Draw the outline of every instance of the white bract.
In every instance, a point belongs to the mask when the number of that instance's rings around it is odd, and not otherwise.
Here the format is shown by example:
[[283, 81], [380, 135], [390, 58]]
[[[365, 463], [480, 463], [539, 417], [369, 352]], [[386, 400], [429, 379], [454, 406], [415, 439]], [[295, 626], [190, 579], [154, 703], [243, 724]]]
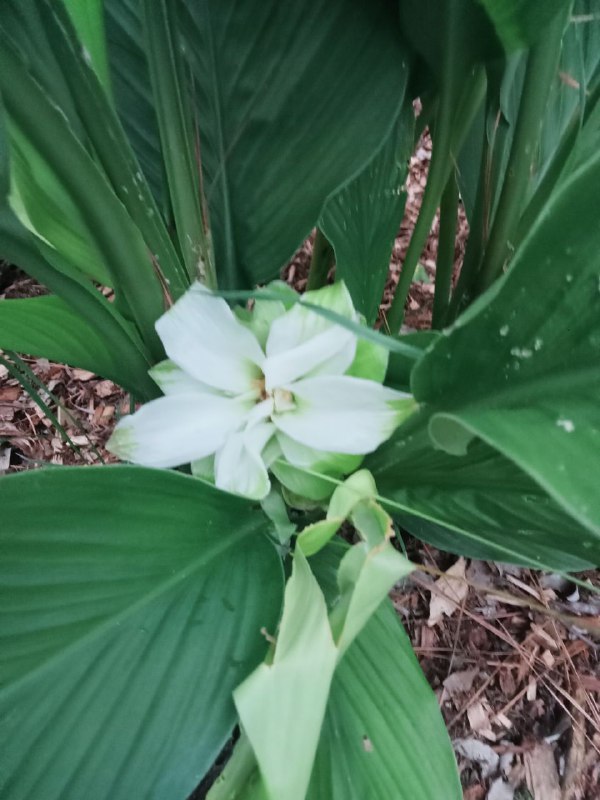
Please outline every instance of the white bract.
[[[376, 449], [414, 408], [412, 396], [381, 386], [387, 364], [387, 352], [299, 303], [287, 309], [282, 302], [257, 300], [253, 311], [239, 310], [237, 317], [226, 302], [197, 283], [157, 321], [156, 328], [169, 358], [149, 371], [165, 396], [142, 406], [136, 413], [120, 420], [107, 447], [122, 459], [147, 466], [167, 468], [191, 463], [193, 473], [212, 480], [219, 488], [260, 500], [270, 492], [269, 467], [291, 491], [318, 499], [332, 492], [333, 484], [304, 477], [294, 466], [338, 476], [355, 470], [363, 455]], [[307, 300], [356, 321], [358, 316], [343, 282], [303, 295]]]

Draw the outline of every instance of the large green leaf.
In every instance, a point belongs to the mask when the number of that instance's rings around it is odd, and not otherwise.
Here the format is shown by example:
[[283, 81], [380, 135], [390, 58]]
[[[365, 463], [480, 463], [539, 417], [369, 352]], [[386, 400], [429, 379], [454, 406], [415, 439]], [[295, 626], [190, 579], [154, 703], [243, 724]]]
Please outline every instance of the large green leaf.
[[128, 138], [138, 158], [143, 173], [161, 207], [165, 207], [164, 167], [160, 153], [158, 129], [146, 56], [141, 46], [142, 32], [139, 14], [139, 2], [124, 2], [120, 0], [105, 0], [104, 7], [109, 64], [116, 106], [121, 111]]
[[[127, 322], [98, 290], [50, 248], [45, 249], [46, 259], [39, 247], [39, 241], [23, 227], [9, 209], [0, 207], [0, 251], [10, 263], [18, 264], [41, 283], [60, 296], [61, 300], [45, 298], [31, 306], [32, 297], [15, 306], [15, 301], [5, 301], [0, 308], [0, 347], [59, 360], [75, 366], [83, 366], [112, 379], [141, 398], [150, 399], [158, 394], [157, 386], [147, 374], [152, 360], [132, 324]], [[39, 318], [32, 313], [34, 309], [41, 312]]]
[[320, 222], [320, 226], [334, 248], [336, 261], [336, 276], [345, 281], [352, 296], [355, 308], [365, 316], [370, 326], [376, 319], [389, 269], [392, 248], [403, 215], [406, 196], [403, 186], [406, 177], [408, 160], [413, 146], [414, 116], [412, 105], [408, 104], [402, 111], [395, 127], [380, 150], [360, 174], [327, 200]]
[[[85, 318], [71, 310], [65, 302], [53, 295], [19, 300], [6, 300], [0, 303], [0, 348], [7, 350], [13, 350], [27, 355], [40, 356], [95, 372], [118, 383], [124, 382], [126, 376], [119, 361], [119, 353], [112, 351], [102, 333], [94, 329]], [[129, 385], [134, 391], [136, 387]]]
[[544, 35], [545, 30], [552, 20], [563, 10], [571, 5], [572, 0], [477, 0], [486, 10], [494, 24], [498, 35], [508, 51], [531, 45]]
[[[105, 267], [111, 278], [111, 283], [117, 290], [117, 301], [122, 301], [135, 320], [144, 339], [158, 359], [163, 351], [154, 328], [154, 322], [164, 310], [163, 292], [152, 262], [139, 231], [113, 192], [101, 171], [75, 135], [65, 115], [37, 81], [0, 24], [0, 90], [10, 124], [39, 156], [80, 212], [87, 234], [103, 257]], [[60, 242], [53, 242], [59, 249]]]
[[[397, 800], [459, 800], [462, 794], [451, 746], [435, 696], [424, 678], [407, 637], [390, 603], [386, 600], [346, 653], [335, 673], [307, 800], [364, 800], [368, 798], [393, 798]], [[310, 562], [329, 600], [334, 601], [337, 595], [335, 571], [344, 550], [340, 543], [333, 543]]]
[[492, 448], [481, 442], [472, 442], [465, 456], [456, 456], [432, 447], [425, 421], [419, 428], [405, 433], [401, 428], [395, 436], [364, 463], [374, 474], [381, 496], [394, 502], [390, 509], [401, 526], [414, 535], [443, 549], [473, 557], [565, 570], [582, 569], [600, 558], [600, 544], [590, 551], [585, 545], [589, 538], [585, 529], [562, 510], [529, 476]]
[[600, 194], [600, 158], [594, 160], [563, 184], [517, 254], [509, 273], [460, 318], [447, 335], [439, 339], [414, 369], [412, 383], [415, 397], [435, 412], [429, 429], [438, 445], [458, 453], [472, 434], [481, 437], [525, 470], [576, 519], [591, 531], [577, 544], [596, 556], [600, 534], [600, 499], [596, 483], [600, 437], [600, 290]]
[[260, 629], [275, 630], [282, 594], [281, 563], [264, 535], [265, 517], [246, 502], [219, 492], [194, 479], [175, 473], [131, 467], [111, 467], [94, 469], [60, 468], [1, 478], [0, 602], [0, 713], [2, 717], [0, 782], [5, 799], [94, 800], [140, 797], [182, 800], [190, 793], [223, 746], [236, 720], [230, 691], [263, 657], [266, 645]]
[[[384, 0], [358, 4], [352, 0], [319, 0], [308, 7], [252, 0], [241, 5], [229, 0], [184, 1], [180, 9], [185, 52], [193, 73], [196, 92], [196, 120], [200, 134], [200, 151], [220, 285], [227, 288], [271, 280], [316, 222], [326, 197], [365, 165], [388, 135], [402, 101], [408, 71], [404, 49], [399, 41], [396, 6]], [[108, 0], [110, 38], [135, 43], [135, 2]], [[136, 65], [130, 53], [121, 65], [117, 59], [126, 55], [121, 44], [111, 57], [117, 97], [133, 97], [134, 84], [143, 85], [141, 74], [129, 72]], [[120, 109], [129, 130], [139, 131], [136, 102]], [[138, 134], [135, 143], [144, 150], [144, 159], [151, 158], [147, 145]], [[142, 105], [141, 113], [148, 119], [148, 106]], [[156, 136], [149, 146], [156, 152]]]
[[[464, 76], [474, 64], [495, 58], [501, 52], [490, 19], [475, 0], [400, 0], [399, 4], [403, 35], [428, 66], [438, 83], [442, 84], [448, 81], [448, 70]], [[449, 63], [447, 56], [452, 51], [452, 59]]]
[[172, 298], [176, 299], [187, 287], [189, 282], [148, 184], [122, 127], [111, 99], [89, 66], [76, 33], [63, 8], [50, 0], [36, 0], [40, 10], [43, 29], [68, 86], [70, 96], [85, 128], [90, 150], [101, 164], [115, 193], [141, 232], [147, 247], [153, 255], [153, 262], [160, 272]]
[[109, 91], [109, 74], [106, 49], [103, 9], [103, 0], [63, 0], [78, 32], [80, 38], [86, 49], [85, 56], [92, 64], [104, 87]]

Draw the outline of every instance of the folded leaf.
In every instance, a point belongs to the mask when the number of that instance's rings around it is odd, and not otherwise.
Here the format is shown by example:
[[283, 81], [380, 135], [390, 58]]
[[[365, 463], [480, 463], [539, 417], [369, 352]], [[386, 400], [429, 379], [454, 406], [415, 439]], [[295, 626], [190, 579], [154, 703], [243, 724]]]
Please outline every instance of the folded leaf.
[[600, 212], [600, 157], [565, 181], [518, 252], [508, 274], [464, 314], [446, 336], [440, 338], [416, 366], [412, 378], [413, 393], [420, 402], [428, 405], [433, 413], [429, 432], [438, 446], [458, 453], [454, 434], [461, 426], [466, 436], [480, 436], [523, 469], [590, 533], [574, 544], [573, 555], [584, 548], [597, 563], [600, 544], [600, 501], [596, 478], [600, 440], [600, 314], [600, 229], [597, 223]]
[[405, 529], [414, 535], [443, 549], [471, 557], [510, 562], [551, 569], [574, 570], [586, 568], [600, 556], [600, 546], [591, 550], [584, 545], [590, 538], [584, 527], [571, 517], [529, 476], [497, 451], [480, 441], [470, 443], [466, 455], [456, 456], [432, 447], [425, 425], [409, 432], [402, 429], [392, 439], [366, 460], [365, 466], [372, 471], [382, 497], [392, 501], [388, 509]]
[[402, 219], [406, 197], [403, 187], [407, 171], [407, 166], [413, 143], [414, 112], [410, 103], [402, 109], [396, 124], [381, 148], [360, 174], [328, 199], [321, 217], [320, 226], [334, 248], [336, 261], [336, 277], [344, 280], [352, 296], [355, 308], [364, 315], [369, 326], [376, 320], [388, 272], [393, 244]]
[[[385, 601], [348, 650], [335, 673], [315, 761], [307, 800], [363, 800], [367, 798], [393, 798], [397, 800], [460, 800], [462, 793], [452, 749], [436, 699], [420, 668], [408, 639], [389, 601]], [[310, 562], [329, 601], [337, 596], [336, 571], [345, 546], [339, 541], [330, 545]]]

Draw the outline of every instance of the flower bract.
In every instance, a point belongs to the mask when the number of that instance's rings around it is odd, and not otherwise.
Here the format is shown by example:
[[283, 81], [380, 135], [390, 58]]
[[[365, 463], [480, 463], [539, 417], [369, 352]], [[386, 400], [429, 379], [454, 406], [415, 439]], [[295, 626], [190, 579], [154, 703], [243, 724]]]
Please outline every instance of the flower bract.
[[120, 421], [107, 447], [122, 459], [146, 466], [168, 468], [191, 463], [194, 474], [212, 480], [220, 489], [262, 500], [270, 490], [269, 469], [293, 494], [319, 500], [330, 495], [335, 485], [310, 473], [339, 477], [355, 470], [364, 455], [376, 449], [414, 408], [413, 397], [381, 385], [387, 368], [387, 351], [343, 326], [324, 317], [305, 305], [306, 300], [355, 322], [359, 319], [345, 285], [341, 282], [303, 295], [304, 299], [287, 307], [282, 301], [256, 300], [252, 312], [241, 308], [236, 315], [225, 301], [197, 283], [155, 323], [168, 358], [149, 371], [164, 394]]

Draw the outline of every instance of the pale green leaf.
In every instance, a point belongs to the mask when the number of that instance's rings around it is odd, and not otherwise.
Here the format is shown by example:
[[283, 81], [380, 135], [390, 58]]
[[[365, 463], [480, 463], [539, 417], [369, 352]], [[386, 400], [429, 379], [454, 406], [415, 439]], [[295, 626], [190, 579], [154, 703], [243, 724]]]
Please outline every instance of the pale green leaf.
[[272, 663], [261, 664], [234, 692], [234, 698], [243, 728], [253, 747], [267, 792], [271, 800], [304, 800], [338, 653], [333, 639], [323, 595], [301, 551], [297, 551], [294, 558], [292, 575], [286, 587], [283, 613]]

